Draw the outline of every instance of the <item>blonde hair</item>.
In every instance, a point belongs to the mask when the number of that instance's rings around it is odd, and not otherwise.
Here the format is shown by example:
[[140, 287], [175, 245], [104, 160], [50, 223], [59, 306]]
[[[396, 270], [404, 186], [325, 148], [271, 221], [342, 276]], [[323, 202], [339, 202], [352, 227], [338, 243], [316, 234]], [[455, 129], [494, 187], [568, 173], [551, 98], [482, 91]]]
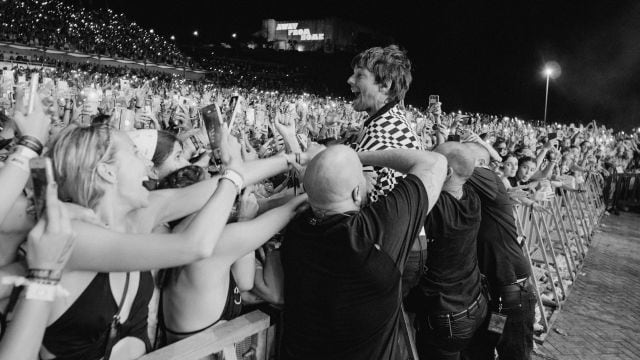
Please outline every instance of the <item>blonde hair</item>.
[[100, 125], [83, 126], [71, 125], [59, 133], [50, 151], [58, 186], [60, 198], [65, 201], [70, 201], [83, 206], [94, 209], [105, 192], [104, 182], [97, 173], [97, 168], [100, 163], [113, 163], [116, 150], [112, 140], [115, 129], [107, 125]]

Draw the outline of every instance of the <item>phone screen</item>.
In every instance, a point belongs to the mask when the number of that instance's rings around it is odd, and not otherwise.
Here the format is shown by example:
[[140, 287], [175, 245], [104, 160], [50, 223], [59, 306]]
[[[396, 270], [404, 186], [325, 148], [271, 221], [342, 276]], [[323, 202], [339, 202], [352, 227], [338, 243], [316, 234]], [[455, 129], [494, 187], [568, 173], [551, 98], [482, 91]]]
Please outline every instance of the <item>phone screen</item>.
[[215, 141], [215, 131], [220, 128], [221, 123], [221, 119], [220, 110], [216, 104], [211, 104], [201, 109], [202, 117], [212, 150], [216, 148]]
[[235, 95], [231, 97], [229, 105], [229, 110], [228, 117], [227, 115], [229, 128], [230, 130], [233, 126], [236, 117], [238, 105], [238, 96]]
[[46, 192], [48, 183], [54, 181], [52, 165], [51, 160], [47, 157], [39, 157], [30, 160], [30, 166], [31, 180], [33, 185], [34, 201], [36, 212], [36, 218], [39, 219], [42, 215], [45, 209], [46, 203]]

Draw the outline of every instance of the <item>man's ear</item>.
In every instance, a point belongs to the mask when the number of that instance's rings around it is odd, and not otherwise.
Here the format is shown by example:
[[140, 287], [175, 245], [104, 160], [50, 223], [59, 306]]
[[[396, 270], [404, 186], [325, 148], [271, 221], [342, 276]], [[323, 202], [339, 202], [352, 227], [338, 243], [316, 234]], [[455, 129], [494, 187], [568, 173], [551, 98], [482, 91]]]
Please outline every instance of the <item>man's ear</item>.
[[387, 96], [389, 95], [390, 90], [392, 86], [392, 82], [391, 80], [387, 80], [389, 81], [379, 83], [378, 85], [379, 89], [380, 92]]
[[362, 204], [361, 194], [360, 185], [357, 185], [352, 191], [351, 195], [354, 202], [358, 207]]
[[113, 184], [117, 182], [117, 178], [115, 172], [115, 168], [109, 164], [101, 163], [97, 166], [96, 170], [97, 176], [98, 176], [104, 181], [108, 183]]

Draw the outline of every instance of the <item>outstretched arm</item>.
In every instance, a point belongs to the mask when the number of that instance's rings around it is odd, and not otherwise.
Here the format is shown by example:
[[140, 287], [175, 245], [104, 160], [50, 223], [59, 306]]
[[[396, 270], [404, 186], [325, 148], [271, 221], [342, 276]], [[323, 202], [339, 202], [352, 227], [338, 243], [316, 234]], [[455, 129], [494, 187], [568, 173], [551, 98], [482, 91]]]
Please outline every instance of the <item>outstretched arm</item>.
[[381, 151], [361, 152], [357, 154], [363, 164], [384, 167], [388, 167], [405, 174], [412, 174], [418, 177], [425, 187], [429, 199], [429, 212], [434, 205], [441, 191], [446, 176], [447, 168], [447, 162], [445, 157], [437, 153], [417, 150], [401, 149], [390, 149]]

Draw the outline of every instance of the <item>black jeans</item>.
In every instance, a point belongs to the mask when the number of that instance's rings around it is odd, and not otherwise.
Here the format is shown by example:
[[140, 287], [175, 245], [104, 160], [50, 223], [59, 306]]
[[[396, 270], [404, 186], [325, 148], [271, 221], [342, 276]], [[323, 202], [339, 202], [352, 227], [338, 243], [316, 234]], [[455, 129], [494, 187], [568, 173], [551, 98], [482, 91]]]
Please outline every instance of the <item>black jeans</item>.
[[467, 314], [454, 320], [450, 317], [441, 315], [434, 315], [418, 316], [416, 319], [416, 343], [420, 359], [424, 359], [433, 360], [438, 359], [455, 360], [460, 359], [461, 351], [468, 345], [477, 329], [482, 325], [485, 320], [488, 306], [487, 301], [484, 295], [480, 295], [480, 298], [476, 306], [472, 307]]
[[[494, 350], [497, 350], [500, 360], [530, 360], [533, 347], [533, 326], [535, 318], [535, 308], [537, 299], [532, 285], [528, 281], [521, 289], [503, 292], [494, 296], [489, 306], [490, 310], [486, 320], [483, 325], [476, 333], [470, 344], [463, 353], [463, 360], [494, 360]], [[491, 312], [498, 312], [498, 297], [502, 297], [502, 314], [508, 316], [502, 335], [487, 330]]]

